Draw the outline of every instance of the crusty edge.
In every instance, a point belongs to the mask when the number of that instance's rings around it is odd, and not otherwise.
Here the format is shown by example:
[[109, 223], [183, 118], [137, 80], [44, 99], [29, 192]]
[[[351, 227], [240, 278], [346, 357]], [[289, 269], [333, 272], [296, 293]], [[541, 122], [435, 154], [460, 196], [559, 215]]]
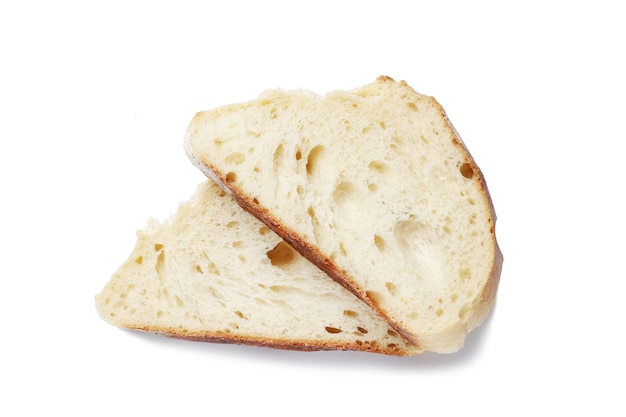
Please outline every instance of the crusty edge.
[[127, 325], [122, 327], [129, 330], [146, 332], [178, 339], [201, 342], [224, 344], [234, 344], [272, 348], [286, 350], [292, 350], [309, 352], [316, 351], [331, 351], [335, 350], [368, 352], [393, 356], [411, 356], [422, 352], [418, 349], [406, 349], [395, 343], [383, 344], [375, 342], [351, 343], [329, 342], [314, 340], [301, 340], [277, 339], [248, 336], [227, 335], [223, 333], [197, 332], [186, 332], [176, 328], [141, 326], [143, 325]]

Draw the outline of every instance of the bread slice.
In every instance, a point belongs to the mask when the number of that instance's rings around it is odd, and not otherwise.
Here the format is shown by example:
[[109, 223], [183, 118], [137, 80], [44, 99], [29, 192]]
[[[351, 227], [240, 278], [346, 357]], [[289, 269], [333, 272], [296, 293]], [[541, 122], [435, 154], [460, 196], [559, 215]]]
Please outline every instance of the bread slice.
[[482, 322], [494, 302], [501, 269], [502, 257], [495, 238], [495, 214], [483, 175], [435, 98], [417, 93], [405, 83], [383, 76], [369, 85], [350, 91], [335, 91], [322, 96], [306, 91], [269, 90], [255, 100], [198, 113], [189, 125], [185, 141], [187, 155], [204, 173], [227, 189], [242, 207], [266, 223], [304, 256], [371, 306], [401, 334], [421, 349], [443, 353], [456, 351], [463, 345], [466, 334]]
[[96, 297], [97, 309], [104, 320], [118, 327], [148, 331], [191, 340], [238, 343], [306, 350], [350, 349], [402, 356], [421, 352], [392, 329], [366, 305], [301, 256], [265, 225], [243, 210], [211, 180], [201, 184], [192, 198], [179, 206], [178, 211], [162, 224], [152, 221], [147, 229], [138, 232], [138, 241], [130, 256]]

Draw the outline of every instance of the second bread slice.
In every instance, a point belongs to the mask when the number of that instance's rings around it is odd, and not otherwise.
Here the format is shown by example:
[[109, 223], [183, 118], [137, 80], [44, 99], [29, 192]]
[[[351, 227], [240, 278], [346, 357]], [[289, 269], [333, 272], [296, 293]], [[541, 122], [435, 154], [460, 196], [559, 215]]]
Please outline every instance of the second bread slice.
[[300, 350], [359, 350], [400, 356], [420, 353], [420, 349], [405, 341], [366, 305], [301, 256], [265, 225], [243, 210], [211, 180], [200, 185], [192, 198], [180, 205], [176, 213], [163, 223], [152, 221], [148, 228], [139, 232], [136, 246], [125, 263], [117, 271], [96, 298], [97, 309], [104, 320], [118, 327], [158, 333], [174, 337], [201, 341], [248, 344]]

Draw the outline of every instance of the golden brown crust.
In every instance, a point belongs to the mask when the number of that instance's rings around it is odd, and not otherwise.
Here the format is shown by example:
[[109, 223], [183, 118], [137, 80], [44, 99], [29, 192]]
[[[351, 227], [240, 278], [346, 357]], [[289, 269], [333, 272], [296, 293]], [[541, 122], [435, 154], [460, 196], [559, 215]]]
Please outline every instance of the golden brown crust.
[[[377, 78], [378, 81], [389, 82], [395, 82], [395, 80], [391, 77], [384, 75], [382, 75]], [[401, 83], [404, 83], [404, 81], [401, 81]]]
[[189, 332], [175, 328], [166, 328], [128, 325], [124, 328], [157, 334], [173, 338], [192, 341], [227, 344], [238, 344], [242, 345], [266, 347], [286, 350], [309, 351], [319, 351], [342, 350], [359, 351], [389, 355], [396, 356], [407, 356], [418, 353], [418, 350], [412, 350], [396, 344], [391, 343], [384, 345], [374, 341], [357, 341], [353, 343], [325, 342], [314, 340], [301, 340], [275, 339], [249, 336], [251, 337], [238, 336], [220, 332], [216, 333], [197, 333]]

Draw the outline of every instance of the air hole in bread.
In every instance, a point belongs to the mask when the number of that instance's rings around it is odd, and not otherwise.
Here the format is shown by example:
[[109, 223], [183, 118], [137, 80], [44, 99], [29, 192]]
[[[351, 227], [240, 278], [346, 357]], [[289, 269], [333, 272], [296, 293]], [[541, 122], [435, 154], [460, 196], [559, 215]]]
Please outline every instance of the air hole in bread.
[[165, 252], [166, 251], [162, 250], [159, 253], [155, 266], [155, 270], [157, 273], [157, 275], [161, 284], [164, 284], [165, 280], [164, 266], [165, 260]]
[[211, 262], [208, 264], [208, 268], [209, 272], [215, 275], [220, 275], [220, 272], [217, 267], [215, 263]]
[[326, 325], [325, 330], [329, 333], [334, 334], [341, 333], [342, 331], [341, 329], [333, 327], [327, 326]]
[[440, 317], [443, 315], [444, 311], [441, 309], [437, 309], [436, 311], [436, 315]]
[[343, 313], [345, 316], [354, 318], [358, 317], [358, 313], [354, 311], [350, 310], [344, 310]]
[[385, 174], [389, 171], [389, 167], [386, 163], [379, 161], [372, 161], [368, 166], [369, 169], [374, 172], [378, 174], [384, 175]]
[[278, 171], [282, 164], [283, 164], [284, 152], [284, 147], [282, 143], [278, 145], [274, 151], [273, 156], [273, 167], [274, 171]]
[[184, 306], [184, 303], [177, 295], [175, 298], [177, 306], [181, 308], [185, 307]]
[[240, 311], [235, 311], [235, 314], [239, 317], [243, 319], [246, 319], [245, 315]]
[[308, 155], [307, 160], [306, 168], [307, 174], [309, 178], [318, 174], [319, 174], [320, 162], [323, 157], [325, 150], [324, 146], [318, 145], [311, 149]]
[[244, 162], [245, 158], [245, 157], [242, 153], [236, 152], [227, 156], [225, 160], [226, 163], [232, 165], [239, 165]]
[[394, 331], [390, 329], [387, 332], [388, 335], [392, 337], [398, 337], [398, 334]]
[[470, 179], [473, 177], [473, 170], [469, 163], [463, 163], [460, 167], [460, 171], [463, 176], [464, 177]]
[[458, 294], [454, 293], [452, 295], [451, 293], [450, 299], [452, 303], [456, 302], [458, 298]]
[[232, 247], [235, 248], [240, 248], [244, 247], [245, 243], [242, 241], [236, 241], [232, 243]]
[[[273, 285], [269, 287], [270, 292], [271, 291], [278, 294], [301, 294], [305, 292], [296, 286], [286, 285]], [[273, 302], [290, 307], [285, 301], [281, 300], [272, 300]]]
[[356, 190], [353, 184], [347, 181], [343, 181], [338, 184], [332, 194], [333, 200], [338, 206], [343, 205], [354, 194]]
[[463, 282], [466, 282], [470, 280], [471, 278], [471, 270], [468, 268], [462, 268], [460, 269], [459, 270], [459, 276]]
[[200, 265], [196, 265], [195, 270], [200, 273], [203, 273], [203, 271]]
[[302, 156], [301, 151], [298, 149], [295, 154], [295, 159], [299, 161], [300, 159], [301, 161]]
[[362, 327], [358, 326], [357, 329], [360, 333], [365, 334], [369, 333], [368, 332], [368, 330]]
[[236, 173], [232, 172], [228, 172], [226, 176], [226, 182], [231, 183], [235, 182], [237, 180], [237, 176]]
[[371, 291], [366, 291], [366, 296], [375, 303], [377, 304], [381, 304], [379, 303], [384, 300], [383, 296], [378, 292], [377, 291], [373, 291], [369, 290]]
[[138, 256], [135, 260], [135, 263], [140, 264], [142, 264], [143, 260], [143, 257], [142, 256]]
[[343, 242], [340, 242], [339, 244], [339, 248], [340, 252], [343, 256], [347, 256], [347, 253], [344, 245]]
[[382, 129], [386, 129], [387, 127], [385, 122], [383, 121], [382, 120], [379, 124]]
[[227, 229], [228, 228], [233, 228], [237, 227], [240, 223], [239, 221], [232, 221], [226, 224]]
[[[404, 141], [400, 138], [396, 136], [393, 136], [389, 144], [389, 148], [395, 150], [402, 149], [404, 145]], [[404, 151], [399, 151], [402, 152]]]
[[377, 185], [372, 183], [368, 184], [368, 190], [371, 192], [376, 192], [378, 189]]
[[266, 234], [271, 232], [271, 230], [270, 228], [266, 226], [261, 226], [263, 227], [259, 228], [259, 234], [262, 235], [266, 235]]
[[396, 285], [391, 282], [387, 282], [386, 281], [385, 286], [388, 292], [392, 295], [397, 295], [398, 293], [398, 289]]
[[417, 106], [416, 104], [412, 102], [408, 102], [407, 105], [408, 108], [413, 111], [417, 112], [418, 110]]
[[281, 241], [271, 250], [267, 252], [267, 255], [270, 260], [272, 265], [282, 269], [288, 266], [296, 260], [296, 256], [295, 251], [290, 245], [283, 241]]
[[471, 309], [468, 305], [463, 305], [460, 309], [458, 315], [458, 317], [462, 320], [464, 320], [467, 316], [470, 313]]
[[157, 243], [154, 246], [154, 248], [156, 252], [160, 251], [163, 247], [163, 244]]
[[375, 235], [374, 237], [374, 241], [375, 245], [379, 251], [383, 252], [386, 248], [386, 243], [384, 239], [380, 236], [379, 235]]

